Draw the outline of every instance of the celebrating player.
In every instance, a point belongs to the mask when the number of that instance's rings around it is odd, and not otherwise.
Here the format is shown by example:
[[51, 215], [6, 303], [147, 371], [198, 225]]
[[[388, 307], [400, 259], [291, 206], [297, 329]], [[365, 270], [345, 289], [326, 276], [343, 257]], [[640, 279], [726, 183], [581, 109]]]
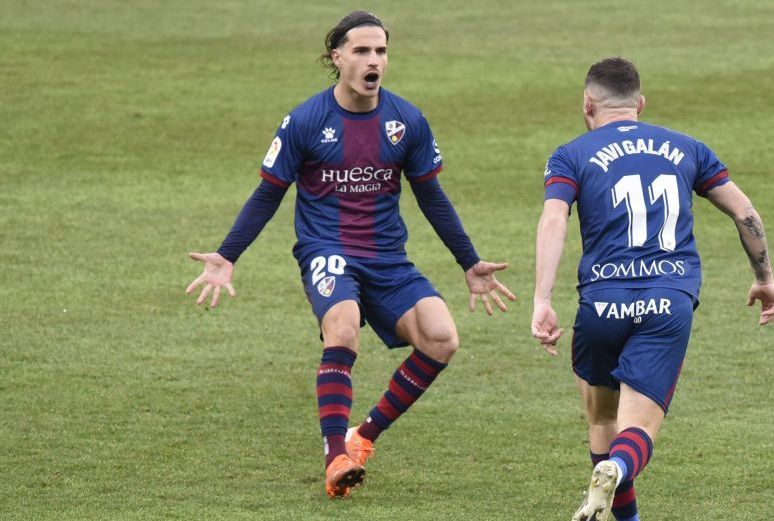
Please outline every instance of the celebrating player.
[[[446, 305], [430, 282], [408, 261], [404, 248], [407, 232], [398, 210], [402, 172], [406, 177], [425, 216], [461, 266], [470, 291], [471, 312], [480, 298], [488, 315], [493, 313], [490, 299], [503, 311], [507, 310], [500, 294], [514, 301], [514, 295], [496, 279], [493, 273], [508, 266], [481, 261], [436, 178], [442, 167], [441, 154], [425, 118], [417, 108], [380, 86], [387, 68], [388, 32], [376, 15], [357, 10], [344, 17], [326, 36], [326, 52], [321, 58], [339, 81], [332, 87], [310, 98], [285, 117], [264, 159], [261, 183], [247, 202], [217, 253], [190, 253], [191, 258], [204, 263], [204, 272], [185, 290], [189, 294], [204, 283], [196, 303], [202, 304], [212, 292], [211, 306], [217, 305], [222, 287], [235, 296], [231, 282], [234, 263], [272, 217], [291, 182], [297, 182], [295, 222], [297, 241], [293, 251], [299, 265], [305, 291], [320, 325], [324, 347], [317, 377], [317, 399], [325, 456], [327, 493], [330, 498], [347, 496], [351, 488], [363, 482], [365, 461], [373, 454], [375, 439], [420, 397], [449, 362], [458, 347], [457, 330]], [[412, 345], [414, 350], [392, 376], [387, 390], [360, 427], [347, 429], [352, 399], [351, 371], [359, 349], [359, 328], [367, 321], [389, 348]]]
[[700, 264], [693, 235], [692, 192], [705, 197], [734, 220], [755, 276], [748, 295], [748, 305], [761, 300], [760, 325], [774, 320], [774, 285], [762, 220], [744, 193], [729, 179], [726, 167], [707, 146], [685, 134], [637, 121], [646, 101], [640, 93], [639, 75], [631, 61], [611, 57], [592, 65], [585, 81], [583, 113], [589, 132], [558, 148], [550, 158], [545, 171], [545, 205], [538, 227], [536, 250], [536, 284], [531, 333], [550, 354], [557, 355], [556, 344], [562, 333], [550, 301], [566, 233], [570, 206], [576, 200], [584, 251], [578, 271], [580, 297], [572, 344], [572, 365], [587, 413], [591, 458], [595, 465], [586, 498], [571, 520], [607, 520], [611, 511], [617, 520], [638, 521], [633, 481], [649, 461], [655, 439], [671, 401], [684, 358], [701, 282]]

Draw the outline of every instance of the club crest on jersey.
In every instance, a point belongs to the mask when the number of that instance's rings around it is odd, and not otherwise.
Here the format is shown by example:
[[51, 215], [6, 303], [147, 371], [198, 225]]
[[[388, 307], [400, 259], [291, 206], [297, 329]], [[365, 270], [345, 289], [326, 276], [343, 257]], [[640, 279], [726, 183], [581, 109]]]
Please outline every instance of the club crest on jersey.
[[327, 276], [320, 281], [317, 285], [317, 289], [320, 294], [324, 297], [329, 297], [333, 293], [335, 286], [335, 276]]
[[386, 134], [388, 138], [393, 145], [397, 145], [402, 139], [405, 133], [406, 128], [404, 123], [394, 120], [392, 120], [385, 123], [385, 128]]

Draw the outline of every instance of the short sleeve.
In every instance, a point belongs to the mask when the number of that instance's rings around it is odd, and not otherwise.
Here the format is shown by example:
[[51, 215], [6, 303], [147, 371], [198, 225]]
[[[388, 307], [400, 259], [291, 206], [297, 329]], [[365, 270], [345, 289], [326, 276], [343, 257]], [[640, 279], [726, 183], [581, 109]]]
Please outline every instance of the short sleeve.
[[302, 141], [302, 126], [293, 113], [284, 118], [262, 162], [261, 175], [264, 179], [278, 186], [287, 187], [295, 181], [303, 156]]
[[562, 199], [570, 205], [577, 199], [579, 192], [579, 185], [576, 171], [566, 149], [563, 145], [557, 149], [550, 157], [547, 162], [544, 174], [545, 200], [552, 199]]
[[442, 158], [440, 150], [432, 134], [429, 124], [422, 114], [415, 125], [415, 135], [407, 152], [407, 156], [403, 168], [405, 176], [412, 182], [421, 182], [435, 177], [440, 171], [442, 167]]
[[694, 185], [694, 189], [698, 195], [704, 196], [712, 189], [727, 183], [730, 180], [728, 176], [727, 167], [722, 163], [711, 149], [701, 142], [697, 142], [697, 177]]

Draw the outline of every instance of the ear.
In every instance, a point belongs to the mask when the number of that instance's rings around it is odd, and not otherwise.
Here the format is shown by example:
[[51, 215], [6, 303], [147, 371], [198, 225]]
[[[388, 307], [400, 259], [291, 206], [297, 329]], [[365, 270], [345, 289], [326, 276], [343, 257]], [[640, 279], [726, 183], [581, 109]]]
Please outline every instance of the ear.
[[334, 65], [338, 68], [340, 68], [341, 56], [338, 50], [336, 49], [332, 49], [331, 52], [331, 59]]
[[584, 97], [583, 110], [584, 116], [589, 117], [594, 117], [594, 109], [595, 109], [593, 100], [590, 96], [588, 92], [584, 92]]
[[646, 105], [646, 101], [644, 96], [640, 95], [637, 108], [637, 115], [641, 114], [644, 109]]

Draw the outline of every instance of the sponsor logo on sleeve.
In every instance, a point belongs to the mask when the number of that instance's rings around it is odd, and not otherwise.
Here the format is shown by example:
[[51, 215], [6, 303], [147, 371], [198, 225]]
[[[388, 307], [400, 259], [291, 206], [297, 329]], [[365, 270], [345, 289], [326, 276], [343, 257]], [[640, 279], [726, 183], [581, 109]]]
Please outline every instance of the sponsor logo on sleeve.
[[404, 123], [394, 120], [385, 122], [385, 128], [386, 134], [389, 140], [393, 145], [397, 145], [402, 139], [405, 133], [406, 128]]
[[333, 127], [327, 127], [322, 130], [323, 138], [320, 142], [323, 143], [334, 143], [338, 141], [338, 137], [335, 137], [336, 131]]
[[282, 145], [282, 140], [278, 137], [275, 137], [270, 146], [263, 161], [263, 165], [268, 168], [271, 168], [274, 164], [280, 152]]
[[281, 129], [285, 130], [290, 122], [291, 118], [291, 116], [290, 115], [286, 115], [281, 125]]

